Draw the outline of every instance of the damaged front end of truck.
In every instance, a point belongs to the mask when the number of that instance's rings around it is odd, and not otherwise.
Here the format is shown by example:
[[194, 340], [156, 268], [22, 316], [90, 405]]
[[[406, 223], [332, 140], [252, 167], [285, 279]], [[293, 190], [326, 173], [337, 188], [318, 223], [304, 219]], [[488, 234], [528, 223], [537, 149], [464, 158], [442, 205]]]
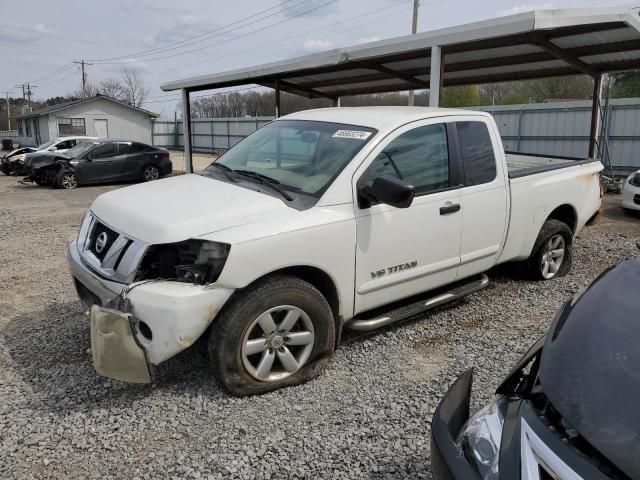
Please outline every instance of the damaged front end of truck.
[[119, 233], [88, 213], [82, 223], [78, 237], [69, 247], [69, 264], [77, 292], [83, 303], [91, 310], [91, 349], [94, 366], [97, 372], [104, 376], [133, 383], [148, 383], [152, 381], [153, 367], [192, 345], [207, 329], [233, 291], [216, 285], [230, 249], [229, 245], [198, 239], [192, 239], [168, 244], [152, 245]]

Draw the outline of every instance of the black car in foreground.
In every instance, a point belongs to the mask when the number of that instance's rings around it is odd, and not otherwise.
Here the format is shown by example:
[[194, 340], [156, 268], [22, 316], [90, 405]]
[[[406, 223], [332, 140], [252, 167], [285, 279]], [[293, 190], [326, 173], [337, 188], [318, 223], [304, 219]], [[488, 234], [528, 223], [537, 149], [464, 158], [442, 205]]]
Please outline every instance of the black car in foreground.
[[595, 281], [564, 304], [545, 335], [524, 356], [497, 389], [495, 402], [468, 418], [473, 374], [471, 369], [457, 379], [436, 410], [432, 423], [431, 455], [435, 479], [542, 479], [640, 479], [640, 263], [629, 258], [600, 275]]
[[49, 152], [38, 152], [29, 154], [25, 159], [25, 167], [30, 174], [21, 182], [34, 182], [42, 186], [48, 185], [66, 189], [74, 189], [77, 185], [126, 181], [152, 181], [172, 172], [172, 166], [168, 150], [136, 142], [117, 140], [98, 140], [79, 144], [63, 153]]

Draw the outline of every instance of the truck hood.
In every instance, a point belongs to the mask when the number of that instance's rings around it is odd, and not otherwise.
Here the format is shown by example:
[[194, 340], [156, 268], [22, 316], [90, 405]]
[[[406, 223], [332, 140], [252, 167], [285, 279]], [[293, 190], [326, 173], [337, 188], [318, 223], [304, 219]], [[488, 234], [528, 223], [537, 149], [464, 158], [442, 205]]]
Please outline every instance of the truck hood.
[[115, 190], [101, 195], [94, 201], [91, 210], [100, 220], [115, 230], [150, 244], [168, 243], [180, 241], [258, 221], [268, 221], [282, 215], [289, 214], [292, 209], [279, 199], [235, 185], [198, 175], [191, 174], [177, 176]]

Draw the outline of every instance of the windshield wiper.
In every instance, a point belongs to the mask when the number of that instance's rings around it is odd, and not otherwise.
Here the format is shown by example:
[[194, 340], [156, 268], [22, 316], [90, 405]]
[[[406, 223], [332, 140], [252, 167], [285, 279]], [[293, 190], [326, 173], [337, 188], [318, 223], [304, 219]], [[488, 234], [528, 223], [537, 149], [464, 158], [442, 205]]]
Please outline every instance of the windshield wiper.
[[225, 176], [229, 180], [234, 183], [238, 183], [237, 182], [234, 178], [229, 174], [234, 171], [234, 170], [227, 166], [223, 164], [215, 163], [215, 162], [210, 166], [215, 167], [217, 167]]
[[279, 193], [284, 198], [288, 201], [292, 201], [294, 199], [287, 192], [278, 185], [280, 182], [275, 179], [259, 173], [247, 170], [242, 170], [234, 169], [233, 172], [242, 175], [255, 179], [259, 181], [263, 184], [268, 186]]

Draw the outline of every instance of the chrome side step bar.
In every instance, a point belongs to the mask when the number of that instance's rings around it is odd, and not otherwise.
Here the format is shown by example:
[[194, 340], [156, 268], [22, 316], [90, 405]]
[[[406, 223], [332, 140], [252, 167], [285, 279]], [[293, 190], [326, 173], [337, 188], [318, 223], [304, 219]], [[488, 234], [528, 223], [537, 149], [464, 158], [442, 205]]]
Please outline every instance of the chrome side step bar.
[[458, 299], [485, 288], [489, 284], [489, 279], [486, 274], [482, 274], [469, 282], [455, 287], [450, 290], [426, 300], [423, 300], [388, 311], [384, 315], [371, 318], [355, 318], [345, 324], [347, 328], [358, 331], [370, 331], [396, 322], [416, 315], [447, 303]]

